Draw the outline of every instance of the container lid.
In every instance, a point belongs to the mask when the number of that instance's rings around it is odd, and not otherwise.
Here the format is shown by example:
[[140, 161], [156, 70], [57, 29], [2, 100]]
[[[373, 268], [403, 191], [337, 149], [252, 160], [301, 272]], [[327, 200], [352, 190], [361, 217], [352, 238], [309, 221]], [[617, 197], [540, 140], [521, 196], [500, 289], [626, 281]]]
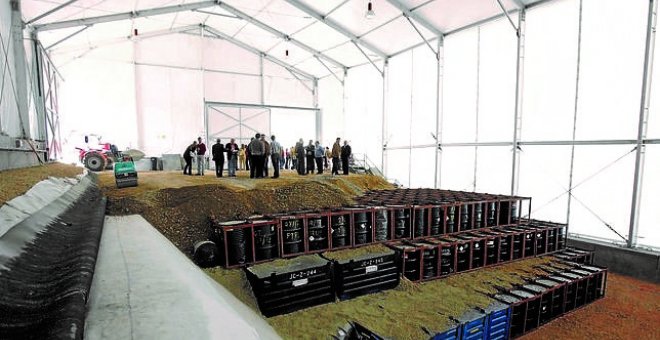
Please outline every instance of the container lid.
[[599, 268], [591, 266], [582, 265], [578, 267], [581, 269], [583, 269], [592, 272], [600, 272], [605, 271], [601, 268]]
[[532, 298], [536, 296], [536, 295], [530, 293], [522, 290], [517, 289], [515, 290], [510, 291], [510, 295], [511, 294], [520, 298], [525, 299]]
[[512, 304], [517, 303], [521, 301], [520, 299], [514, 296], [507, 294], [497, 294], [496, 293], [495, 298], [506, 303]]
[[240, 220], [242, 221], [233, 221], [221, 222], [217, 223], [217, 226], [222, 227], [232, 227], [250, 224], [251, 223], [244, 220]]
[[571, 273], [566, 272], [562, 272], [560, 275], [571, 278], [576, 279], [582, 278], [583, 276], [578, 275]]
[[554, 276], [549, 276], [549, 278], [555, 281], [562, 282], [572, 282], [572, 280], [559, 276], [555, 276], [553, 275]]
[[523, 288], [534, 292], [537, 293], [542, 293], [546, 291], [546, 288], [543, 287], [538, 285], [532, 284], [526, 284], [528, 285], [523, 285]]
[[484, 308], [483, 307], [484, 312], [488, 314], [499, 311], [507, 309], [509, 306], [505, 304], [498, 301], [493, 301], [490, 305]]
[[560, 282], [548, 279], [539, 279], [534, 281], [536, 282], [534, 283], [550, 288], [560, 285]]
[[467, 311], [464, 314], [456, 319], [462, 323], [466, 323], [484, 318], [485, 314], [475, 309], [471, 309]]
[[275, 224], [277, 223], [273, 220], [253, 220], [252, 223], [255, 224]]
[[304, 256], [301, 256], [290, 259], [280, 259], [248, 267], [247, 270], [262, 279], [268, 277], [272, 274], [278, 275], [292, 272], [321, 267], [327, 265], [329, 261], [320, 257], [319, 255], [308, 255]]

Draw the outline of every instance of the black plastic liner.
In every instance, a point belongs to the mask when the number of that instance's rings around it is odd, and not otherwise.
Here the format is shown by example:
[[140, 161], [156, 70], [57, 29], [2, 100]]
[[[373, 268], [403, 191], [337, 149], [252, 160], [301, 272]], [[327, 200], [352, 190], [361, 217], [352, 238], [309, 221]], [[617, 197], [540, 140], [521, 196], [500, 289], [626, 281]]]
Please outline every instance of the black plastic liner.
[[73, 188], [84, 191], [71, 206], [58, 216], [53, 216], [54, 206], [67, 206], [70, 195], [65, 195], [12, 228], [0, 239], [5, 242], [23, 239], [26, 233], [37, 231], [36, 237], [24, 245], [20, 254], [3, 262], [5, 267], [0, 269], [0, 339], [83, 339], [85, 312], [97, 256], [103, 224], [106, 201], [96, 186], [85, 179]]

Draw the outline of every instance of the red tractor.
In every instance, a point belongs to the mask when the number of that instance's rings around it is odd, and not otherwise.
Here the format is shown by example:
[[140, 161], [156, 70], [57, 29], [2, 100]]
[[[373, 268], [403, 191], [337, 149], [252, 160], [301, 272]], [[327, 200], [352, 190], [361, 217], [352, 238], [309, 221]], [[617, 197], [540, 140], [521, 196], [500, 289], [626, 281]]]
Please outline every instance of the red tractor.
[[[79, 160], [87, 169], [94, 171], [102, 171], [105, 169], [112, 169], [118, 153], [118, 149], [114, 144], [108, 143], [101, 143], [99, 138], [98, 148], [87, 147], [89, 148], [85, 149], [76, 146], [76, 148], [79, 152]], [[88, 136], [85, 136], [85, 143], [89, 142]]]

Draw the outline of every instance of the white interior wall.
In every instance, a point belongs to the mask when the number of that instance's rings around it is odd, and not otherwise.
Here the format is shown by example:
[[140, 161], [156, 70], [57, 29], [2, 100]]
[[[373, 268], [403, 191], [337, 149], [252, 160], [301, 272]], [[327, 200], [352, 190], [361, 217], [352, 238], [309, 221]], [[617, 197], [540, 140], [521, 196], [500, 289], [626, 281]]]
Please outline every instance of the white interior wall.
[[345, 133], [342, 137], [342, 145], [344, 140], [348, 140], [352, 147], [353, 153], [358, 154], [366, 154], [374, 164], [381, 164], [382, 107], [383, 89], [381, 74], [369, 63], [363, 66], [349, 69], [345, 84], [345, 124], [344, 129]]
[[[62, 136], [71, 136], [69, 144], [64, 146], [66, 152], [82, 144], [82, 135], [92, 133], [102, 135], [104, 141], [113, 142], [121, 148], [139, 148], [149, 156], [167, 153], [179, 153], [198, 136], [204, 136], [204, 101], [256, 104], [262, 104], [313, 107], [313, 94], [290, 73], [280, 66], [264, 60], [264, 92], [262, 97], [260, 57], [227, 41], [181, 33], [139, 39], [105, 46], [55, 53], [53, 57], [65, 79], [60, 90], [60, 101], [62, 116]], [[306, 85], [312, 88], [314, 82], [303, 79]], [[75, 162], [75, 153], [70, 153], [68, 159]]]
[[[636, 139], [648, 1], [631, 2], [584, 0], [583, 15], [582, 52], [576, 132], [576, 140], [611, 139]], [[513, 137], [513, 118], [515, 98], [516, 36], [507, 20], [497, 21], [445, 37], [442, 143], [469, 142], [511, 142]], [[572, 139], [576, 86], [578, 19], [579, 0], [559, 0], [528, 10], [526, 28], [521, 141], [565, 141]], [[390, 59], [389, 63], [387, 107], [388, 145], [398, 149], [387, 151], [387, 175], [409, 187], [433, 186], [433, 149], [415, 148], [411, 150], [407, 146], [434, 143], [425, 139], [434, 106], [434, 100], [417, 100], [434, 94], [422, 92], [434, 86], [434, 67], [415, 58], [429, 48], [424, 45]], [[606, 225], [626, 236], [629, 224], [634, 164], [634, 145], [575, 146], [574, 186], [570, 217], [571, 232], [602, 238], [620, 240]], [[520, 195], [533, 196], [533, 217], [566, 223], [571, 152], [571, 146], [524, 146], [520, 154]], [[508, 194], [511, 183], [511, 146], [481, 146], [476, 147], [443, 147], [441, 170], [441, 188]], [[657, 156], [660, 147], [647, 146], [639, 244], [658, 246], [660, 235], [655, 225], [659, 217], [655, 207], [660, 201]], [[660, 129], [656, 102], [660, 96], [654, 81], [648, 138], [658, 138]], [[355, 125], [354, 116], [346, 116], [346, 126]], [[352, 89], [346, 96], [357, 96], [362, 88]], [[415, 69], [421, 63], [425, 73], [420, 76]], [[414, 79], [427, 76], [420, 87]], [[658, 67], [657, 63], [653, 75], [657, 79]]]

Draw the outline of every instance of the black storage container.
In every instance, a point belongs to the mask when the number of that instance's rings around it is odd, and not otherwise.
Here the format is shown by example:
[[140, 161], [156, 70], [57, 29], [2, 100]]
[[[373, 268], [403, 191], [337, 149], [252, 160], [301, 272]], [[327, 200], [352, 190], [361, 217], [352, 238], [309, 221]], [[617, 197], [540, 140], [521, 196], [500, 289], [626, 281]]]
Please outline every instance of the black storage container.
[[318, 255], [307, 255], [289, 259], [270, 262], [248, 267], [246, 270], [247, 276], [262, 314], [267, 317], [288, 313], [305, 308], [334, 301], [335, 295], [332, 278], [332, 263]]
[[347, 250], [325, 253], [322, 256], [334, 262], [334, 271], [335, 287], [336, 293], [340, 300], [347, 300], [362, 295], [394, 288], [399, 284], [400, 276], [400, 271], [396, 259], [395, 251], [384, 246], [381, 245], [364, 248], [367, 252], [346, 260], [346, 255], [356, 250]]

